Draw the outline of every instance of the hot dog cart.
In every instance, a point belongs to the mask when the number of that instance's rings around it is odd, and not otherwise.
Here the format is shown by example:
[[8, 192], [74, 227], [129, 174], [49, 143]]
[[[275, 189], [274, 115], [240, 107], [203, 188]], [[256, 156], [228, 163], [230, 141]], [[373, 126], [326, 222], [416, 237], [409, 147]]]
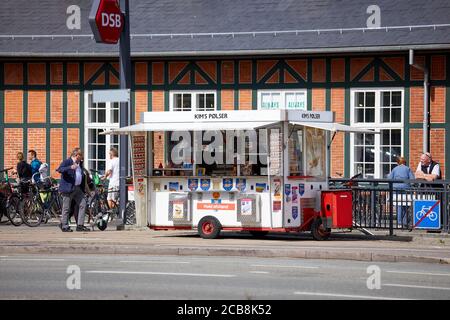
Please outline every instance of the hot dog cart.
[[[141, 123], [106, 132], [106, 134], [128, 134], [132, 152], [132, 165], [135, 195], [137, 224], [146, 224], [152, 229], [197, 229], [202, 238], [216, 238], [222, 230], [246, 230], [258, 236], [268, 232], [311, 231], [315, 239], [322, 240], [329, 236], [331, 228], [352, 228], [352, 197], [350, 191], [333, 191], [328, 189], [331, 134], [341, 131], [348, 132], [369, 132], [365, 130], [355, 129], [334, 122], [334, 113], [327, 111], [320, 112], [295, 110], [253, 110], [247, 111], [185, 112], [151, 112], [141, 113]], [[154, 163], [154, 132], [164, 135], [165, 162]]]

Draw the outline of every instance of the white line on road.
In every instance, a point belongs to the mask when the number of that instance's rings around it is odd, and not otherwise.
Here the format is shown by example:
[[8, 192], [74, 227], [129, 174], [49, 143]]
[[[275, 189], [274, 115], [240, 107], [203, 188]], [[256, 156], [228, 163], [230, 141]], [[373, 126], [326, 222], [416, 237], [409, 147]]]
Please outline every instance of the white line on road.
[[314, 266], [298, 266], [278, 265], [250, 265], [253, 267], [265, 267], [282, 268], [294, 268], [311, 269], [317, 269], [320, 267]]
[[179, 276], [183, 276], [204, 277], [220, 277], [224, 278], [235, 277], [235, 275], [217, 274], [206, 274], [184, 273], [176, 273], [154, 272], [144, 272], [122, 271], [86, 271], [86, 273], [105, 274], [118, 274], [139, 275], [164, 275]]
[[450, 274], [446, 273], [432, 273], [418, 272], [400, 271], [385, 271], [388, 273], [405, 274], [410, 274], [423, 275], [440, 276], [450, 276]]
[[164, 264], [190, 264], [190, 262], [186, 262], [172, 261], [160, 261], [142, 260], [135, 260], [133, 261], [120, 261], [120, 263], [147, 263]]
[[65, 259], [51, 259], [39, 258], [41, 259], [35, 258], [2, 258], [1, 261], [65, 261]]
[[412, 285], [394, 284], [382, 284], [382, 286], [396, 287], [413, 288], [425, 289], [440, 290], [450, 290], [450, 288], [440, 287], [424, 286]]
[[363, 299], [384, 300], [408, 300], [410, 299], [398, 298], [387, 297], [373, 296], [353, 295], [341, 294], [327, 293], [307, 292], [295, 292], [293, 293], [297, 295], [316, 296], [324, 296], [340, 298], [346, 298]]
[[263, 271], [251, 271], [248, 273], [259, 274], [269, 274], [269, 272]]

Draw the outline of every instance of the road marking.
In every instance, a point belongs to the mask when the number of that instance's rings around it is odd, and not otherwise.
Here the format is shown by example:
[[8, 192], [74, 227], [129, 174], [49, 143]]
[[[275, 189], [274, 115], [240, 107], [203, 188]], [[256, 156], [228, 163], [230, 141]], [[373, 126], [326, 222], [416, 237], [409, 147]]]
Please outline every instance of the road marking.
[[119, 274], [140, 275], [164, 275], [179, 276], [183, 276], [204, 277], [220, 277], [224, 278], [235, 277], [235, 275], [217, 274], [206, 274], [184, 273], [176, 273], [154, 272], [144, 272], [122, 271], [86, 271], [86, 273], [105, 274]]
[[388, 273], [405, 274], [410, 274], [423, 275], [440, 276], [450, 276], [450, 274], [440, 273], [433, 273], [417, 272], [399, 271], [385, 271]]
[[65, 261], [65, 259], [48, 259], [40, 258], [42, 259], [34, 258], [2, 258], [1, 261]]
[[373, 296], [353, 295], [341, 294], [327, 293], [307, 292], [294, 292], [294, 294], [298, 295], [319, 296], [324, 296], [340, 298], [348, 298], [363, 299], [384, 300], [411, 300], [409, 299], [399, 298], [385, 297]]
[[134, 260], [130, 261], [120, 261], [120, 263], [147, 263], [164, 264], [190, 264], [190, 262], [186, 262], [172, 261], [159, 261], [143, 260], [139, 261], [137, 260], [133, 261]]
[[253, 267], [265, 267], [282, 268], [294, 268], [311, 269], [317, 269], [320, 267], [314, 266], [296, 266], [278, 265], [250, 265]]
[[251, 271], [248, 273], [259, 274], [269, 274], [269, 272], [263, 271]]
[[425, 286], [411, 285], [393, 284], [382, 284], [382, 286], [397, 287], [414, 288], [424, 289], [441, 290], [450, 290], [450, 288], [440, 287]]

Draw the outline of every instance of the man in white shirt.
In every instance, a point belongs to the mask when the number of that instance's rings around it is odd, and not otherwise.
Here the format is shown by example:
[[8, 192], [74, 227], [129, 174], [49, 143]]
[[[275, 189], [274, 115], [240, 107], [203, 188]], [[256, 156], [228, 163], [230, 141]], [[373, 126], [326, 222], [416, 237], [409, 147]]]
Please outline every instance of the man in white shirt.
[[119, 165], [118, 150], [115, 148], [111, 148], [109, 153], [110, 159], [108, 167], [104, 178], [107, 179], [109, 178], [108, 195], [107, 199], [110, 208], [114, 208], [116, 205], [119, 197], [120, 171]]
[[424, 179], [431, 182], [435, 180], [440, 180], [441, 178], [441, 173], [439, 164], [437, 162], [433, 161], [431, 154], [427, 152], [428, 153], [423, 153], [420, 158], [420, 162], [415, 173], [416, 180], [417, 179]]

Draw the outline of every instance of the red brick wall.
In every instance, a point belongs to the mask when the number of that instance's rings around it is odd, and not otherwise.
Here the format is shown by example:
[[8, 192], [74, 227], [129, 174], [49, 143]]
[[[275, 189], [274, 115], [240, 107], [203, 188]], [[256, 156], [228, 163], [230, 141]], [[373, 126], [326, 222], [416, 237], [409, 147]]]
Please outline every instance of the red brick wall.
[[325, 82], [326, 78], [326, 63], [325, 59], [314, 59], [312, 62], [312, 81], [315, 82]]
[[222, 82], [224, 84], [230, 84], [234, 83], [234, 61], [223, 61], [221, 66]]
[[59, 174], [55, 171], [63, 160], [63, 151], [62, 153], [63, 147], [63, 130], [60, 128], [51, 128], [50, 131], [50, 151], [51, 155], [50, 160], [50, 172], [52, 177], [59, 178]]
[[63, 84], [63, 64], [61, 63], [51, 63], [50, 66], [50, 83], [53, 85], [59, 85]]
[[334, 82], [344, 82], [345, 80], [345, 59], [341, 58], [337, 58], [339, 59], [332, 59], [331, 62], [331, 81]]
[[162, 62], [154, 62], [156, 63], [152, 63], [152, 83], [158, 85], [164, 84], [164, 63]]
[[51, 123], [62, 123], [63, 121], [63, 92], [60, 90], [52, 90], [50, 94], [51, 100], [50, 104], [51, 116], [50, 114], [51, 119]]
[[344, 123], [345, 121], [345, 89], [341, 88], [335, 88], [331, 89], [331, 111], [335, 111], [335, 121], [340, 123]]
[[196, 64], [215, 82], [217, 82], [217, 63], [214, 61], [200, 61]]
[[29, 63], [28, 66], [28, 84], [33, 85], [45, 85], [46, 83], [46, 70], [45, 63]]
[[222, 90], [221, 93], [221, 109], [224, 110], [234, 110], [234, 90]]
[[140, 121], [141, 113], [143, 112], [147, 112], [148, 110], [148, 92], [145, 90], [137, 90], [135, 93], [135, 123], [141, 122]]
[[147, 84], [148, 80], [147, 73], [148, 75], [148, 69], [147, 62], [136, 62], [135, 65], [135, 83], [138, 84]]
[[153, 91], [152, 92], [152, 110], [155, 111], [164, 111], [164, 91], [160, 90], [155, 90]]
[[80, 130], [77, 128], [68, 128], [67, 131], [67, 155], [64, 155], [64, 157], [68, 157], [71, 153], [74, 148], [79, 147], [80, 147], [80, 142], [79, 138]]
[[5, 168], [13, 167], [16, 169], [17, 160], [16, 156], [17, 152], [23, 152], [23, 129], [19, 128], [5, 128], [4, 139], [4, 164]]
[[19, 85], [23, 84], [23, 64], [21, 63], [5, 63], [4, 66], [4, 83], [8, 85]]
[[313, 88], [312, 91], [312, 110], [317, 111], [325, 111], [326, 107], [326, 89], [318, 88]]
[[[344, 174], [344, 133], [340, 132], [338, 133], [337, 133], [331, 145], [331, 160], [330, 173], [331, 177], [332, 177], [338, 178], [343, 176], [339, 176]], [[339, 173], [340, 175], [336, 174]]]
[[78, 63], [67, 63], [67, 83], [70, 84], [80, 84], [79, 65]]
[[5, 108], [4, 119], [5, 123], [23, 123], [23, 90], [5, 90], [4, 97], [5, 104]]
[[445, 123], [446, 113], [445, 103], [446, 89], [444, 86], [435, 86], [430, 88], [430, 119], [431, 123]]
[[410, 90], [410, 122], [413, 123], [419, 123], [423, 122], [423, 87], [411, 87]]
[[46, 91], [42, 90], [31, 91], [31, 89], [28, 93], [28, 123], [46, 123]]
[[252, 90], [239, 90], [239, 110], [252, 110]]
[[42, 162], [46, 162], [48, 161], [46, 151], [46, 129], [44, 128], [28, 128], [27, 132], [28, 136], [28, 142], [27, 151], [31, 149], [35, 150], [37, 154], [38, 159], [42, 161]]
[[79, 107], [80, 99], [80, 93], [79, 91], [69, 90], [67, 93], [67, 122], [70, 123], [79, 123], [80, 121], [80, 111]]
[[252, 62], [250, 61], [240, 61], [239, 64], [239, 82], [242, 83], [251, 83], [252, 79]]
[[441, 172], [444, 179], [445, 177], [445, 168], [446, 154], [445, 150], [446, 136], [446, 129], [430, 129], [430, 142], [431, 140], [430, 151], [434, 160], [440, 164]]

